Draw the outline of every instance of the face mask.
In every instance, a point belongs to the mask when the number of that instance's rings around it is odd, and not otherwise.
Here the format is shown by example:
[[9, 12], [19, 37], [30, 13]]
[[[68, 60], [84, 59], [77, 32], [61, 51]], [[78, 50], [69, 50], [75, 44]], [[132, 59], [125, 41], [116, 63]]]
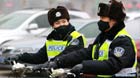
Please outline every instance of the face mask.
[[69, 26], [61, 26], [57, 28], [55, 28], [55, 30], [58, 34], [65, 35], [69, 32]]
[[110, 28], [109, 23], [110, 22], [105, 22], [100, 20], [98, 23], [99, 30], [103, 32], [109, 28]]

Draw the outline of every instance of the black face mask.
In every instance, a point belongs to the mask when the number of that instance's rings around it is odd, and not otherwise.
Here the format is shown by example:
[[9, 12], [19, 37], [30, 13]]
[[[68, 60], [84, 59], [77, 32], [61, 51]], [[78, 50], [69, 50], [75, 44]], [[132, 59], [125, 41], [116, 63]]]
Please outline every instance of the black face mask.
[[70, 26], [69, 25], [67, 26], [63, 26], [65, 25], [61, 26], [57, 28], [55, 28], [55, 31], [59, 34], [64, 36], [68, 34], [67, 33], [71, 30], [69, 30]]
[[98, 20], [98, 26], [100, 31], [103, 32], [109, 28], [110, 28], [109, 23], [110, 22], [105, 22], [100, 20], [99, 22]]

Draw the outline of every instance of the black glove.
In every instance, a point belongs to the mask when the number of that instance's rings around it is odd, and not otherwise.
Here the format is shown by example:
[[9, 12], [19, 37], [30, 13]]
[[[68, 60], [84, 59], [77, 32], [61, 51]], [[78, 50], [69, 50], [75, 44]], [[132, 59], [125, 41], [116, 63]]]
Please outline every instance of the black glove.
[[58, 68], [57, 62], [55, 61], [52, 61], [48, 62], [47, 68], [51, 68], [55, 69]]
[[33, 68], [34, 71], [38, 70], [42, 70], [44, 68], [52, 68], [56, 69], [58, 67], [56, 63], [57, 62], [51, 61], [47, 61], [49, 62], [45, 62], [44, 64], [35, 65]]
[[70, 72], [71, 72], [77, 75], [81, 75], [79, 74], [82, 73], [83, 65], [82, 64], [78, 64], [76, 65], [72, 68]]
[[45, 62], [44, 64], [41, 64], [33, 66], [33, 69], [34, 71], [44, 69], [42, 68], [47, 68], [49, 62]]

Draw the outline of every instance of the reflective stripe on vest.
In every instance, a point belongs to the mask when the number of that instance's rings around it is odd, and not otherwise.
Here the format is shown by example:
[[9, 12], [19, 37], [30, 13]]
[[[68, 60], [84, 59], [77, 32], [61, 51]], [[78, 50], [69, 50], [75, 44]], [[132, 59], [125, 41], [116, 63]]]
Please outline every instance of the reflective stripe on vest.
[[46, 43], [46, 47], [48, 56], [53, 57], [57, 55], [64, 50], [67, 44], [67, 41], [60, 41], [56, 40], [58, 41], [54, 40], [47, 40]]
[[[110, 45], [112, 41], [106, 40], [102, 45], [99, 50], [99, 58], [97, 59], [94, 58], [95, 48], [96, 50], [96, 45], [93, 46], [92, 51], [92, 56], [93, 60], [100, 60], [98, 61], [108, 60], [109, 50]], [[115, 36], [114, 40], [115, 39], [119, 36], [126, 36], [130, 37], [134, 47], [135, 53], [137, 53], [137, 51], [136, 46], [134, 41], [131, 37], [126, 31], [127, 30], [123, 29]], [[136, 71], [137, 60], [135, 57], [135, 64], [134, 62], [133, 67], [129, 68], [130, 69], [135, 69]], [[98, 77], [111, 77], [111, 75], [98, 75]], [[126, 72], [124, 73], [128, 73], [130, 72]], [[124, 69], [120, 70], [123, 71], [123, 70]], [[127, 69], [126, 67], [125, 70]], [[137, 72], [132, 72], [135, 73]], [[119, 74], [120, 74], [120, 73], [119, 72]], [[123, 74], [122, 73], [122, 75], [123, 75]]]
[[48, 55], [48, 57], [53, 57], [61, 53], [65, 48], [65, 47], [69, 45], [72, 41], [73, 40], [81, 36], [82, 36], [84, 43], [84, 47], [86, 43], [86, 41], [83, 35], [82, 35], [78, 32], [77, 31], [73, 31], [70, 35], [72, 36], [72, 40], [70, 42], [66, 41], [58, 40], [47, 40], [46, 43], [46, 50], [48, 51], [46, 51]]

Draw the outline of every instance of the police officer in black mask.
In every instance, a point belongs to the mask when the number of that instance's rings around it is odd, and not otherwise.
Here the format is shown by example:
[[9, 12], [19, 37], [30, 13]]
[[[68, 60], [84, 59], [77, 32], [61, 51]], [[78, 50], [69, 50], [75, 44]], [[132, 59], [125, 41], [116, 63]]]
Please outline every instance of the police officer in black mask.
[[[136, 46], [134, 40], [129, 34], [125, 28], [124, 20], [126, 15], [124, 11], [124, 8], [122, 2], [119, 2], [115, 0], [111, 0], [109, 4], [104, 3], [100, 3], [98, 8], [99, 8], [98, 16], [100, 17], [98, 24], [99, 29], [101, 32], [97, 37], [93, 43], [86, 48], [81, 49], [74, 52], [68, 53], [70, 54], [62, 55], [61, 57], [57, 58], [58, 60], [53, 62], [57, 65], [58, 68], [65, 68], [69, 66], [73, 66], [71, 72], [76, 74], [77, 76], [77, 78], [79, 78], [78, 74], [79, 75], [83, 74], [89, 76], [93, 76], [99, 78], [122, 78], [136, 78], [136, 71], [137, 61], [136, 56], [137, 51]], [[87, 77], [81, 77], [84, 78], [89, 78]], [[54, 67], [52, 66], [50, 65], [50, 67]], [[91, 75], [87, 75], [88, 74], [89, 74]], [[92, 78], [94, 77], [89, 77]]]
[[[51, 58], [51, 60], [55, 59], [60, 56], [64, 54], [66, 54], [73, 51], [74, 50], [76, 50], [80, 48], [84, 48], [86, 42], [84, 41], [86, 41], [84, 36], [75, 30], [74, 26], [73, 26], [69, 23], [70, 17], [68, 12], [66, 8], [62, 6], [58, 6], [57, 8], [53, 8], [49, 10], [48, 15], [48, 20], [50, 24], [54, 30], [48, 35], [45, 45], [36, 53], [26, 53], [17, 55], [15, 56], [9, 57], [5, 60], [15, 60], [19, 62], [22, 62], [34, 64], [40, 64], [34, 67], [35, 71], [37, 69], [41, 69], [39, 68], [44, 67], [47, 65], [45, 65], [47, 61]], [[70, 51], [67, 51], [68, 50]]]

